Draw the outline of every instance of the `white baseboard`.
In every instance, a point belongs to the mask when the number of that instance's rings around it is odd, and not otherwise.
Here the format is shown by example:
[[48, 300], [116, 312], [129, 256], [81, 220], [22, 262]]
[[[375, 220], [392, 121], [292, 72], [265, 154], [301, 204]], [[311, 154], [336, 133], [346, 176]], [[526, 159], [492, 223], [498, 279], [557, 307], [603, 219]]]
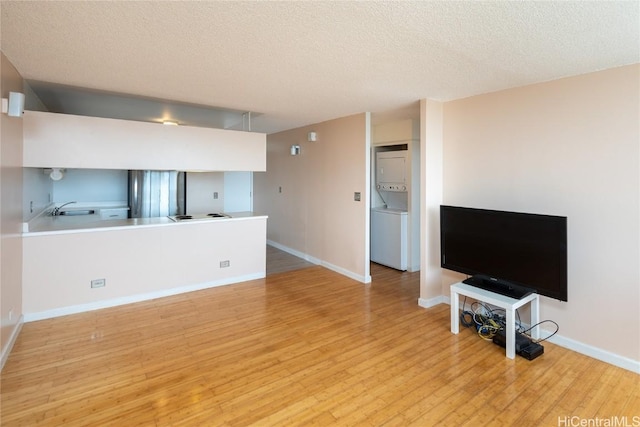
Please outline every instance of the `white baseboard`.
[[364, 283], [371, 283], [371, 276], [366, 277], [352, 272], [343, 268], [324, 261], [278, 243], [267, 239], [267, 244], [285, 252], [303, 259], [314, 264], [319, 265], [355, 280]]
[[16, 326], [13, 330], [9, 339], [6, 346], [2, 350], [0, 361], [0, 371], [3, 369], [5, 364], [18, 337], [24, 322], [24, 317], [25, 316], [21, 315], [17, 322]]
[[[559, 335], [553, 335], [548, 341], [560, 346], [577, 352], [613, 365], [633, 372], [640, 375], [640, 361], [633, 360], [587, 344]], [[544, 330], [540, 333], [542, 337], [546, 336], [552, 332]]]
[[448, 297], [443, 296], [439, 296], [434, 298], [429, 299], [419, 298], [418, 301], [418, 305], [421, 307], [426, 308], [430, 308], [437, 305], [442, 304], [450, 304], [450, 298]]
[[24, 321], [29, 322], [74, 314], [117, 306], [149, 300], [215, 287], [233, 284], [253, 280], [260, 279], [265, 277], [265, 273], [258, 273], [199, 284], [185, 286], [124, 297], [65, 307], [33, 313], [24, 313]]
[[321, 265], [321, 260], [311, 256], [307, 254], [296, 250], [281, 244], [267, 239], [267, 245], [271, 246], [283, 251], [317, 265]]
[[358, 281], [362, 283], [371, 283], [371, 276], [366, 277], [361, 275], [356, 274], [350, 271], [338, 266], [322, 261], [321, 265], [326, 268], [336, 272], [352, 279]]
[[[547, 341], [576, 352], [604, 362], [630, 371], [635, 373], [640, 374], [640, 362], [587, 344], [556, 334], [549, 338]], [[433, 302], [439, 298], [435, 298], [428, 300], [424, 300], [420, 298], [418, 303], [421, 307], [428, 308], [434, 306]], [[552, 334], [552, 332], [541, 328], [540, 336], [543, 338]], [[441, 297], [445, 303], [450, 305], [450, 298], [446, 297]], [[522, 325], [525, 329], [531, 326], [522, 322]]]

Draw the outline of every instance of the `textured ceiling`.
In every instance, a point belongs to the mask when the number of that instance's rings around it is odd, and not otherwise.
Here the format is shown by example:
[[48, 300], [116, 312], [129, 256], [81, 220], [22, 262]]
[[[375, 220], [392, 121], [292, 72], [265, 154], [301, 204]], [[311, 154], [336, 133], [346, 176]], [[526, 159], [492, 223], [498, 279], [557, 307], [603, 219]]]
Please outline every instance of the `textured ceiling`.
[[253, 121], [253, 130], [270, 133], [366, 111], [381, 112], [406, 108], [425, 98], [448, 100], [640, 62], [640, 5], [639, 1], [455, 2], [375, 2], [307, 1], [303, 2], [175, 1], [123, 1], [112, 2], [2, 1], [1, 5], [1, 49], [25, 79], [173, 101], [260, 113]]

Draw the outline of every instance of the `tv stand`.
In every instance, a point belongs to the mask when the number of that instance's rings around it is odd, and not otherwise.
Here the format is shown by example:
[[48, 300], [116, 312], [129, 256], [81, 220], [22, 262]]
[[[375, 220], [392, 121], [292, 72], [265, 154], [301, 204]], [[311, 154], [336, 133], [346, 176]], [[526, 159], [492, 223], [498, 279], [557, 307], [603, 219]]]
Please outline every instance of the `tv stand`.
[[[539, 295], [534, 292], [520, 299], [513, 298], [469, 285], [461, 282], [451, 285], [451, 332], [458, 335], [459, 329], [459, 298], [461, 295], [478, 300], [503, 309], [506, 311], [506, 358], [515, 359], [515, 313], [518, 308], [530, 303], [531, 313], [531, 326], [536, 325], [539, 321]], [[537, 339], [539, 338], [538, 328], [533, 328], [532, 333], [532, 338]]]

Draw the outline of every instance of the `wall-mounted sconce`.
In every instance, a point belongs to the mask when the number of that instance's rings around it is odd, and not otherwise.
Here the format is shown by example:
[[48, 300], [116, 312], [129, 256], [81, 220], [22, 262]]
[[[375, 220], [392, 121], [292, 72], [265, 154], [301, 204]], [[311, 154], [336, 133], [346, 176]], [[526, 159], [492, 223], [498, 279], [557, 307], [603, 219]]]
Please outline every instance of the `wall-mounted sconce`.
[[9, 98], [2, 98], [2, 113], [5, 113], [12, 117], [22, 117], [24, 113], [25, 95], [21, 93], [17, 92], [9, 92]]
[[317, 133], [313, 131], [311, 132], [309, 132], [307, 136], [308, 136], [308, 141], [311, 142], [316, 142], [317, 140]]
[[163, 125], [176, 126], [180, 124], [176, 121], [169, 120], [165, 120], [161, 123], [165, 124]]
[[291, 145], [290, 150], [290, 154], [293, 156], [299, 155], [300, 153], [300, 146], [298, 145]]
[[50, 169], [45, 169], [44, 172], [47, 173], [48, 171], [50, 179], [57, 181], [61, 180], [64, 177], [65, 169], [59, 168], [54, 168]]

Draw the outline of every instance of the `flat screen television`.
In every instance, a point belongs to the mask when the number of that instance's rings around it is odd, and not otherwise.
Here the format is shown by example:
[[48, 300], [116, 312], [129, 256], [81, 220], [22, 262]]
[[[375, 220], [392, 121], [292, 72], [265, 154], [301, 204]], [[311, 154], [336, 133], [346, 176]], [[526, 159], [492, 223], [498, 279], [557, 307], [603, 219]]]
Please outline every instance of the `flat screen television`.
[[472, 276], [462, 282], [491, 291], [519, 299], [533, 292], [567, 302], [567, 217], [460, 207], [441, 205], [440, 210], [441, 254], [441, 267]]

